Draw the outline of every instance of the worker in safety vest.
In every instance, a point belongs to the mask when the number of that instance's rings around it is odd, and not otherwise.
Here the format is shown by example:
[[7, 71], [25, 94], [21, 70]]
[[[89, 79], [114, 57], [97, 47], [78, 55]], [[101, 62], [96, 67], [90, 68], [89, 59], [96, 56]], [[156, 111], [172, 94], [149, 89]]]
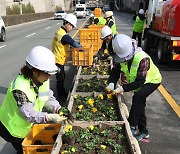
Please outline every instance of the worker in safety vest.
[[[0, 136], [8, 142], [10, 142], [17, 151], [18, 154], [23, 154], [22, 146], [21, 144], [23, 140], [30, 131], [33, 124], [36, 123], [46, 123], [50, 122], [59, 123], [67, 119], [65, 116], [60, 116], [59, 113], [61, 107], [58, 102], [53, 95], [53, 91], [49, 87], [49, 79], [50, 75], [56, 74], [59, 68], [55, 64], [55, 57], [53, 53], [48, 49], [44, 47], [40, 46], [36, 46], [30, 51], [26, 58], [26, 64], [21, 68], [21, 72], [10, 84], [7, 93], [3, 102], [0, 108]], [[42, 110], [44, 106], [50, 112], [43, 112]]]
[[113, 16], [113, 12], [111, 11], [106, 11], [105, 13], [106, 25], [108, 25], [111, 29], [113, 33], [113, 34], [117, 34], [117, 29], [116, 31], [117, 28], [116, 27], [115, 20]]
[[[128, 36], [123, 34], [119, 34], [113, 39], [113, 43], [114, 51], [113, 60], [115, 64], [110, 74], [108, 86], [105, 88], [107, 92], [117, 95], [124, 92], [134, 91], [134, 95], [132, 98], [132, 105], [130, 111], [128, 120], [130, 125], [132, 134], [136, 137], [138, 141], [149, 137], [149, 134], [145, 124], [147, 124], [145, 112], [146, 102], [147, 97], [153, 92], [157, 89], [161, 82], [162, 78], [158, 68], [154, 64], [150, 56], [142, 50], [143, 49], [136, 46], [136, 40], [132, 39]], [[117, 82], [119, 78], [121, 73], [124, 73], [127, 79], [127, 83], [119, 85]], [[140, 130], [137, 133], [137, 127]]]
[[135, 20], [133, 27], [133, 32], [132, 39], [136, 39], [138, 36], [138, 47], [142, 47], [141, 46], [142, 33], [144, 29], [144, 25], [146, 21], [146, 18], [144, 14], [144, 10], [142, 9], [141, 8], [138, 12], [138, 15], [133, 16], [133, 20]]
[[[100, 39], [104, 40], [103, 41], [101, 48], [99, 50], [95, 56], [94, 60], [97, 60], [103, 57], [104, 58], [106, 58], [108, 56], [109, 56], [109, 59], [113, 58], [111, 57], [113, 53], [112, 40], [113, 40], [115, 36], [112, 31], [110, 27], [106, 25], [107, 26], [104, 26], [101, 30], [101, 35]], [[108, 53], [109, 54], [106, 56], [104, 57], [104, 50], [107, 49]]]
[[106, 23], [106, 19], [103, 17], [94, 17], [94, 24], [99, 25], [105, 25]]
[[76, 28], [77, 20], [77, 19], [75, 15], [71, 14], [67, 14], [64, 18], [63, 24], [56, 32], [53, 39], [52, 46], [52, 51], [55, 55], [56, 59], [56, 65], [62, 70], [56, 74], [57, 84], [56, 83], [58, 98], [59, 100], [66, 101], [67, 95], [68, 95], [66, 91], [64, 86], [65, 74], [64, 66], [65, 66], [69, 58], [70, 52], [70, 46], [77, 48], [81, 48], [82, 46], [77, 42], [72, 39], [73, 38], [66, 33], [69, 33], [75, 26]]

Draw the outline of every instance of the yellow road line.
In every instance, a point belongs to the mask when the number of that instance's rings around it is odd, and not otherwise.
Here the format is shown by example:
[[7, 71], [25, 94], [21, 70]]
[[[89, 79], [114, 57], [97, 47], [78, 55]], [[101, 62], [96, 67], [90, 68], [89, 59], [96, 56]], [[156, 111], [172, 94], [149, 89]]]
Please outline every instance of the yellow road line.
[[158, 88], [158, 89], [160, 92], [164, 97], [175, 112], [178, 116], [180, 119], [180, 107], [172, 97], [161, 84]]
[[85, 21], [84, 22], [80, 27], [75, 33], [72, 37], [73, 38], [76, 36], [79, 31], [79, 29], [81, 29], [89, 19], [89, 18]]

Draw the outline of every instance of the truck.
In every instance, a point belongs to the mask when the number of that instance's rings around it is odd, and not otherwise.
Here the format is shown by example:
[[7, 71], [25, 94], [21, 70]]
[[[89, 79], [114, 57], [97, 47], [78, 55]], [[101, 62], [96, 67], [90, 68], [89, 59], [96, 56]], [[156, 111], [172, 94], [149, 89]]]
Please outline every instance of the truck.
[[76, 9], [74, 13], [77, 17], [81, 17], [86, 18], [86, 4], [76, 4]]
[[152, 48], [156, 49], [157, 53], [156, 52], [157, 58], [159, 63], [166, 63], [170, 62], [174, 60], [180, 60], [180, 0], [149, 0], [148, 8], [146, 12], [146, 16], [147, 22], [146, 28], [144, 30], [144, 38], [143, 36], [144, 42], [144, 50], [148, 53], [152, 52]]

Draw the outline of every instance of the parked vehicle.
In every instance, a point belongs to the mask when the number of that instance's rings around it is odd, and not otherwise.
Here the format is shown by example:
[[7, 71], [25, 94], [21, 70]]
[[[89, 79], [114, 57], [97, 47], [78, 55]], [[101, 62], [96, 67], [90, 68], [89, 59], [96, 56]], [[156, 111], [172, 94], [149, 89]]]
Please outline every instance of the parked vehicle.
[[76, 4], [76, 9], [74, 13], [77, 17], [81, 17], [86, 18], [86, 5], [84, 4]]
[[149, 52], [150, 53], [151, 52], [151, 48], [153, 48], [157, 49], [157, 56], [159, 63], [163, 63], [172, 61], [173, 60], [180, 60], [180, 9], [180, 5], [179, 1], [175, 0], [166, 0], [168, 1], [160, 0], [149, 0], [149, 3], [147, 13], [147, 27], [145, 28], [144, 35], [144, 49], [147, 53]]
[[54, 15], [54, 19], [63, 19], [67, 13], [63, 10], [57, 10]]
[[0, 41], [3, 42], [5, 41], [6, 37], [6, 31], [4, 22], [2, 18], [0, 16]]

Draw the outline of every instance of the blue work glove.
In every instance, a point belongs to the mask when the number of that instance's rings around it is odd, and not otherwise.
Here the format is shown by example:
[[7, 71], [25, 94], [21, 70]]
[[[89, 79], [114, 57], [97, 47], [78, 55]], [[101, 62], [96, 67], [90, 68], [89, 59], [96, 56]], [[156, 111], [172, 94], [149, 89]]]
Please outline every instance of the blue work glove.
[[73, 47], [78, 48], [82, 48], [82, 45], [75, 41], [73, 44]]

